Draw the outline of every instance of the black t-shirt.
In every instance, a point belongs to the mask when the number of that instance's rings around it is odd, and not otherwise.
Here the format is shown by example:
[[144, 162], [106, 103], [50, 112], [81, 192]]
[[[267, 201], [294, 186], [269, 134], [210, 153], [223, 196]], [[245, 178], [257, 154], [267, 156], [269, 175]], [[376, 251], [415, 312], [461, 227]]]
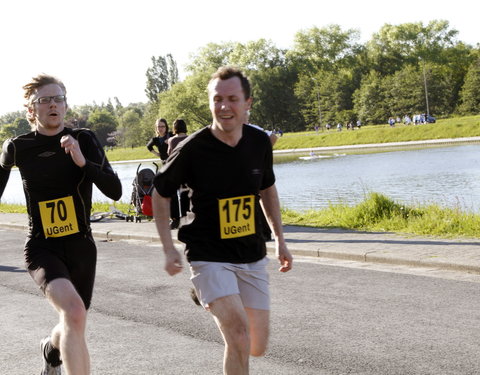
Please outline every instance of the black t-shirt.
[[232, 147], [215, 138], [211, 132], [210, 127], [204, 128], [191, 135], [175, 149], [155, 179], [154, 184], [159, 194], [165, 197], [173, 196], [177, 188], [182, 184], [187, 184], [191, 191], [191, 209], [195, 216], [193, 222], [180, 228], [178, 238], [186, 244], [186, 254], [189, 261], [210, 261], [240, 263], [249, 263], [262, 259], [266, 254], [265, 244], [261, 233], [259, 191], [274, 185], [272, 148], [268, 136], [263, 132], [248, 126], [243, 126], [243, 136], [236, 146]]
[[155, 137], [151, 138], [147, 144], [147, 150], [152, 151], [156, 146], [158, 151], [160, 155], [160, 159], [165, 161], [168, 157], [168, 146], [167, 141], [170, 135], [166, 135], [162, 137]]
[[[61, 237], [79, 232], [86, 233], [90, 227], [89, 219], [91, 208], [92, 182], [108, 197], [115, 200], [120, 199], [122, 192], [121, 182], [110, 166], [102, 148], [92, 131], [85, 129], [74, 129], [66, 128], [55, 136], [46, 136], [34, 131], [5, 141], [0, 159], [0, 198], [9, 178], [10, 169], [15, 165], [19, 168], [25, 194], [27, 209], [29, 216], [29, 225], [31, 234], [36, 236], [40, 234], [46, 237]], [[78, 167], [60, 145], [61, 136], [71, 134], [78, 141], [82, 152], [86, 160], [86, 165], [82, 168]]]

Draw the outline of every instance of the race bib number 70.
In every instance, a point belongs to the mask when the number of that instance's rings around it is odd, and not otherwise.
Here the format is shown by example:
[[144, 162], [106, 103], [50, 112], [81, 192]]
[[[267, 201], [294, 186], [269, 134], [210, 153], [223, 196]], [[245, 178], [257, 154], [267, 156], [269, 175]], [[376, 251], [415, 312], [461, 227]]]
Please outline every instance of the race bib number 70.
[[254, 195], [248, 195], [244, 196], [234, 197], [219, 200], [220, 234], [222, 239], [227, 239], [247, 236], [255, 233], [255, 199]]
[[51, 237], [62, 237], [79, 232], [77, 218], [72, 195], [66, 197], [60, 198], [53, 200], [39, 202], [40, 215], [44, 232], [46, 238]]

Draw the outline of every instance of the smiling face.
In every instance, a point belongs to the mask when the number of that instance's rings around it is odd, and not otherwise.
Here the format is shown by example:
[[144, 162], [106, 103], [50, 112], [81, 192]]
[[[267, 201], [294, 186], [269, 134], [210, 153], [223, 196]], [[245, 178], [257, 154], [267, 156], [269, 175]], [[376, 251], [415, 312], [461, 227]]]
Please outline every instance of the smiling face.
[[211, 81], [209, 85], [209, 104], [213, 119], [213, 124], [212, 129], [227, 133], [241, 132], [245, 117], [245, 112], [250, 109], [251, 102], [251, 98], [245, 98], [245, 94], [242, 88], [241, 82], [238, 77], [234, 77], [223, 80], [218, 78]]
[[[67, 105], [66, 101], [58, 102], [52, 99], [47, 103], [32, 102], [28, 108], [29, 113], [34, 117], [37, 131], [41, 134], [48, 135], [55, 135], [62, 131], [64, 127], [64, 119], [67, 109]], [[33, 96], [31, 101], [34, 101], [42, 97], [50, 97], [62, 95], [66, 95], [58, 84], [48, 84], [39, 88]]]

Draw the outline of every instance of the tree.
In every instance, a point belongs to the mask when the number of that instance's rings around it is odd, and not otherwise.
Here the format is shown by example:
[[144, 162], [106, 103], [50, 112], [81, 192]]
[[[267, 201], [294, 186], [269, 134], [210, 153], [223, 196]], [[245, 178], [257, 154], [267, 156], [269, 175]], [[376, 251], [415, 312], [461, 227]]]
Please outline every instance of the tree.
[[232, 42], [219, 44], [215, 43], [210, 43], [199, 49], [196, 53], [191, 55], [191, 64], [187, 65], [186, 70], [194, 74], [199, 73], [211, 72], [212, 73], [222, 66], [228, 65], [230, 62], [230, 55], [236, 45]]
[[228, 64], [237, 66], [246, 71], [258, 71], [280, 66], [285, 66], [286, 59], [285, 57], [286, 51], [277, 48], [271, 41], [264, 39], [260, 39], [257, 41], [251, 41], [244, 44], [240, 43], [236, 43], [233, 49], [228, 55]]
[[294, 91], [295, 82], [297, 81], [297, 73], [295, 69], [284, 66], [276, 66], [270, 68], [254, 71], [248, 73], [252, 83], [253, 101], [253, 105], [250, 118], [250, 121], [259, 125], [266, 129], [282, 129], [282, 131], [297, 131], [305, 129], [305, 123], [299, 111], [299, 103]]
[[384, 123], [390, 112], [387, 102], [387, 94], [384, 89], [381, 74], [373, 70], [363, 78], [359, 89], [356, 90], [353, 95], [354, 111], [359, 119], [365, 124], [375, 124]]
[[108, 144], [107, 139], [109, 136], [109, 134], [115, 131], [117, 127], [117, 120], [108, 110], [104, 109], [97, 109], [91, 113], [88, 119], [87, 125], [96, 135], [101, 145], [104, 146]]
[[170, 124], [177, 118], [183, 118], [188, 125], [189, 132], [200, 128], [211, 123], [211, 115], [208, 102], [208, 96], [206, 88], [210, 77], [210, 73], [203, 73], [199, 72], [189, 76], [182, 82], [175, 84], [172, 89], [160, 95], [160, 104], [158, 117], [166, 118]]
[[119, 124], [116, 131], [114, 131], [108, 134], [107, 141], [108, 143], [117, 145], [122, 147], [126, 147], [133, 146], [131, 147], [140, 146], [144, 144], [144, 143], [140, 135], [141, 133], [141, 119], [139, 114], [135, 110], [131, 109], [125, 112], [119, 119]]
[[30, 124], [26, 118], [22, 117], [17, 117], [12, 124], [7, 124], [1, 127], [0, 134], [0, 139], [2, 142], [7, 139], [21, 135], [26, 133], [31, 132], [31, 128]]
[[160, 93], [168, 90], [179, 80], [178, 75], [178, 70], [177, 65], [171, 54], [166, 55], [166, 57], [160, 56], [156, 58], [152, 55], [152, 66], [148, 68], [146, 73], [147, 81], [145, 92], [150, 102], [154, 102], [158, 101], [158, 96]]
[[0, 116], [0, 125], [9, 124], [13, 123], [17, 118], [25, 118], [25, 111], [15, 111], [17, 112], [12, 112], [4, 114], [5, 115]]
[[343, 68], [352, 68], [356, 56], [360, 49], [358, 42], [359, 36], [359, 31], [354, 29], [343, 31], [339, 25], [330, 25], [323, 28], [314, 27], [305, 31], [300, 31], [295, 35], [294, 46], [286, 55], [299, 65], [300, 74], [312, 75], [321, 70], [325, 71], [336, 70]]
[[441, 20], [430, 21], [426, 26], [421, 22], [396, 25], [385, 24], [378, 33], [374, 34], [372, 38], [367, 44], [367, 53], [371, 64], [371, 68], [379, 72], [383, 75], [387, 75], [392, 74], [406, 65], [412, 65], [425, 62], [446, 63], [445, 55], [444, 51], [455, 46], [458, 31], [453, 29], [449, 31], [449, 21]]
[[459, 113], [464, 114], [476, 114], [480, 113], [480, 58], [478, 58], [469, 68], [465, 78], [465, 82], [462, 88], [460, 95], [461, 104], [460, 104], [458, 109]]
[[[337, 72], [319, 70], [314, 76], [308, 76], [304, 75], [300, 76], [295, 91], [297, 97], [301, 104], [301, 112], [305, 121], [312, 129], [314, 124], [323, 125], [329, 122], [333, 122], [344, 121], [346, 111], [351, 111], [353, 107], [352, 98], [352, 94], [355, 88], [352, 83], [352, 75], [350, 71], [346, 69], [342, 69]], [[349, 117], [346, 121], [354, 120]]]

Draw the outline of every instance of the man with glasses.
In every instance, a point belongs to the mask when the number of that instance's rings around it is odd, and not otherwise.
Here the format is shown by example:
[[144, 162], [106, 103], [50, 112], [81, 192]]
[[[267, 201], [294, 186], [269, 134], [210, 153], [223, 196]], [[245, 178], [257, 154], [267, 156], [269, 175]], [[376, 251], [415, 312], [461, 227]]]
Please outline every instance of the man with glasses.
[[92, 295], [96, 264], [96, 248], [92, 235], [89, 221], [93, 183], [107, 196], [114, 200], [120, 199], [123, 190], [120, 181], [112, 169], [95, 135], [87, 129], [72, 129], [65, 126], [64, 119], [67, 111], [66, 90], [64, 84], [56, 78], [48, 75], [39, 75], [23, 87], [26, 100], [27, 118], [32, 127], [32, 132], [6, 140], [0, 158], [0, 199], [5, 188], [11, 168], [15, 165], [19, 168], [24, 188], [29, 219], [29, 231], [25, 245], [25, 261], [28, 271], [59, 315], [59, 322], [53, 329], [50, 336], [40, 341], [43, 364], [42, 375], [60, 374], [62, 361], [67, 374], [84, 375], [90, 374], [90, 361], [85, 338], [86, 318]]
[[282, 273], [292, 269], [292, 257], [287, 248], [283, 234], [278, 196], [276, 191], [271, 142], [264, 132], [244, 124], [245, 112], [250, 109], [251, 102], [250, 83], [240, 70], [225, 67], [219, 69], [212, 77], [208, 85], [209, 104], [213, 119], [213, 124], [194, 133], [177, 146], [154, 181], [153, 206], [156, 225], [161, 239], [165, 256], [165, 269], [172, 276], [182, 270], [181, 256], [174, 246], [168, 223], [169, 211], [169, 199], [180, 185], [186, 183], [191, 190], [191, 210], [194, 215], [193, 221], [179, 229], [178, 239], [186, 244], [185, 252], [190, 265], [191, 277], [197, 296], [204, 308], [211, 313], [223, 337], [225, 345], [223, 369], [225, 374], [249, 374], [249, 355], [260, 356], [266, 352], [269, 333], [269, 314], [270, 304], [265, 241], [261, 232], [260, 211], [262, 206], [274, 231], [276, 254]]

